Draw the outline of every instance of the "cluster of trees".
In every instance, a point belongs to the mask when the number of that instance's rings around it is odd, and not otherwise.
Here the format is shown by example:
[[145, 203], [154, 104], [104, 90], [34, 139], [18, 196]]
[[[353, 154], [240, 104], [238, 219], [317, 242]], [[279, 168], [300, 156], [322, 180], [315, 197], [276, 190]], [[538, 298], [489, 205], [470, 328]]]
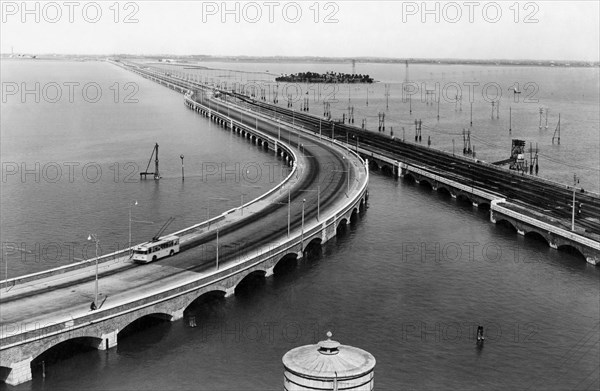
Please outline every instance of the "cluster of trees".
[[313, 72], [300, 72], [300, 73], [288, 75], [283, 75], [276, 78], [276, 82], [295, 82], [318, 83], [373, 83], [373, 79], [367, 74], [349, 74], [330, 72], [326, 72], [325, 74], [321, 74]]

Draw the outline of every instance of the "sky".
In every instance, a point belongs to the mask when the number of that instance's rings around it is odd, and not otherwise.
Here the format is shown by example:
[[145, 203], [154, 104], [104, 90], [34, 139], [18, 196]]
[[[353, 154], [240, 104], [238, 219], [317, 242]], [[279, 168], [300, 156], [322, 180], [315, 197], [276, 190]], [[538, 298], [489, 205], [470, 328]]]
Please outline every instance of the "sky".
[[208, 55], [430, 58], [569, 60], [598, 61], [600, 56], [600, 0], [570, 1], [315, 1], [67, 1], [1, 1], [2, 19], [0, 34], [0, 52], [5, 53], [43, 54], [54, 53], [63, 54]]

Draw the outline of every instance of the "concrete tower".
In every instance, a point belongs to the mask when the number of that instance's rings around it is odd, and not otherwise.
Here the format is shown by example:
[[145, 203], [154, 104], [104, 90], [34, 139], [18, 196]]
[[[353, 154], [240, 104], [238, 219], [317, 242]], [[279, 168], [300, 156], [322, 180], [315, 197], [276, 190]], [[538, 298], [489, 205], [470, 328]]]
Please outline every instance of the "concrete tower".
[[284, 391], [333, 390], [372, 391], [374, 387], [374, 369], [376, 361], [373, 355], [361, 349], [350, 346], [342, 345], [338, 341], [331, 340], [332, 334], [328, 331], [326, 340], [314, 345], [308, 345], [295, 348], [286, 353], [283, 358], [284, 370]]

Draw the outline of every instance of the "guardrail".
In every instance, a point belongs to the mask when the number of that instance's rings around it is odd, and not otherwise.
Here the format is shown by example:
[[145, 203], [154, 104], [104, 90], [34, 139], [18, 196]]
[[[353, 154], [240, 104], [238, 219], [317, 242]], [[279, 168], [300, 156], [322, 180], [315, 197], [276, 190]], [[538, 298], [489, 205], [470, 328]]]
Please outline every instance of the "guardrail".
[[572, 232], [563, 229], [512, 210], [498, 205], [506, 201], [502, 199], [499, 200], [492, 201], [491, 208], [492, 211], [501, 213], [507, 216], [541, 229], [552, 233], [595, 249], [600, 251], [600, 242], [595, 241]]
[[367, 191], [369, 176], [368, 164], [357, 154], [351, 151], [362, 164], [362, 168], [365, 172], [365, 177], [362, 184], [353, 195], [349, 194], [347, 198], [343, 198], [344, 202], [341, 207], [334, 210], [325, 211], [321, 221], [311, 220], [306, 223], [304, 234], [297, 228], [293, 231], [294, 235], [256, 251], [256, 254], [242, 256], [237, 263], [227, 265], [221, 270], [215, 270], [194, 280], [165, 288], [134, 301], [123, 303], [108, 304], [101, 309], [93, 312], [86, 312], [84, 315], [66, 318], [51, 324], [41, 326], [37, 324], [35, 328], [10, 335], [3, 335], [1, 351], [18, 345], [50, 337], [67, 332], [72, 332], [81, 328], [164, 302], [197, 290], [210, 285], [217, 284], [221, 281], [243, 271], [254, 267], [268, 259], [278, 256], [283, 256], [304, 240], [329, 228], [337, 223], [337, 216], [344, 215], [356, 205]]
[[[293, 158], [293, 163], [292, 170], [288, 176], [275, 187], [259, 197], [248, 202], [242, 206], [234, 208], [224, 212], [220, 215], [208, 220], [165, 236], [174, 235], [185, 235], [192, 234], [225, 218], [225, 216], [238, 210], [249, 206], [264, 199], [272, 194], [293, 177], [297, 170], [297, 155], [292, 148], [283, 143], [279, 143]], [[7, 279], [0, 281], [0, 289], [4, 288], [66, 273], [84, 268], [95, 262], [95, 257], [88, 260], [81, 261], [58, 267], [51, 269]], [[103, 263], [127, 256], [133, 246], [98, 257], [98, 262]], [[260, 133], [262, 137], [269, 139], [273, 143], [275, 139], [259, 131], [251, 130]], [[184, 100], [188, 100], [191, 91], [188, 91]]]

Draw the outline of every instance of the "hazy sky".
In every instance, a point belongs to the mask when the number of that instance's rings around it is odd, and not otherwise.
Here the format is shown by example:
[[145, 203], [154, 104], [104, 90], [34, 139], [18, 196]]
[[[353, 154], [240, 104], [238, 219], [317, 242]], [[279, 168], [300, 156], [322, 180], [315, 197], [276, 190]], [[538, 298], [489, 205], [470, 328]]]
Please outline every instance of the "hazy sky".
[[258, 1], [254, 2], [216, 1], [137, 1], [126, 2], [102, 1], [95, 2], [66, 0], [53, 2], [27, 2], [25, 10], [21, 1], [2, 1], [1, 51], [8, 54], [12, 48], [19, 53], [109, 54], [116, 53], [147, 54], [206, 54], [211, 55], [387, 57], [513, 59], [599, 60], [600, 34], [600, 9], [598, 0], [578, 1], [458, 1], [454, 2], [416, 1]]

